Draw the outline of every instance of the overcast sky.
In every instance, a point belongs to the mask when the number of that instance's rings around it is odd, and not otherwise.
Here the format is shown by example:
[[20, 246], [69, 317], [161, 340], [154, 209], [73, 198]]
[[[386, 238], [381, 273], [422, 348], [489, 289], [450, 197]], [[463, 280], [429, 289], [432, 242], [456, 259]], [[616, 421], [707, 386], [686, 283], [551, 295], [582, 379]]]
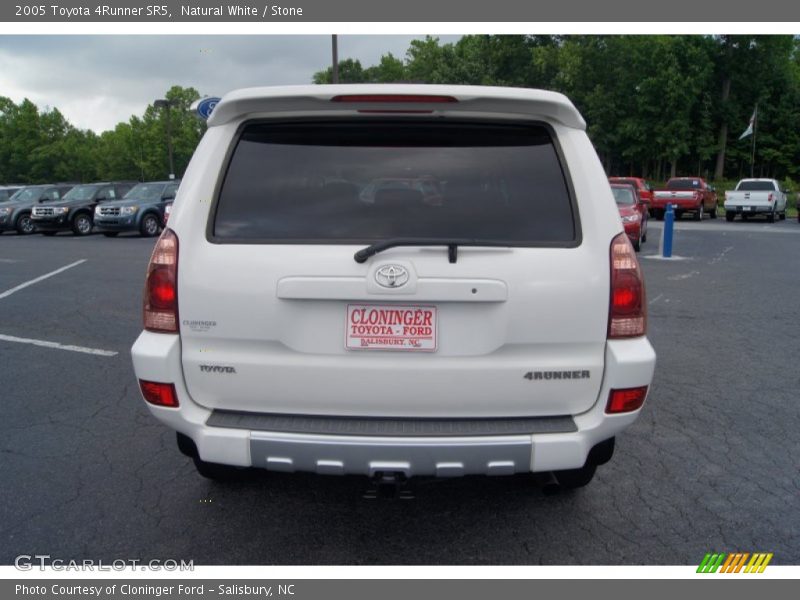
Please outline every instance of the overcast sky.
[[[219, 96], [239, 87], [311, 83], [313, 73], [330, 65], [330, 36], [315, 35], [215, 36], [204, 35], [66, 36], [18, 36], [0, 35], [0, 94], [18, 102], [27, 97], [41, 107], [57, 107], [74, 126], [99, 132], [113, 128], [119, 121], [127, 121], [131, 115], [142, 115], [148, 103], [162, 96], [173, 85], [196, 88], [201, 95]], [[389, 52], [402, 59], [411, 40], [418, 36], [377, 35], [373, 36], [339, 36], [339, 58], [358, 58], [364, 67], [376, 64], [382, 54]], [[439, 36], [442, 42], [454, 42], [459, 36]]]

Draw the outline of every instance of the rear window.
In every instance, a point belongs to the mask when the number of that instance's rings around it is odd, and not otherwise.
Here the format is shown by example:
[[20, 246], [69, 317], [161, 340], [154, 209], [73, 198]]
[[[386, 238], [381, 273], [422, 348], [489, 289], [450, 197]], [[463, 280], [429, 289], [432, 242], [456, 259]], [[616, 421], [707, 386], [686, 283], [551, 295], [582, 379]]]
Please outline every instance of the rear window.
[[674, 179], [668, 181], [666, 188], [669, 190], [685, 190], [702, 189], [702, 181], [698, 179]]
[[506, 242], [510, 245], [573, 245], [579, 235], [571, 198], [552, 137], [544, 126], [498, 125], [459, 123], [361, 121], [357, 122], [273, 124], [258, 123], [245, 126], [233, 152], [219, 195], [211, 231], [214, 240], [284, 243], [369, 243], [390, 238], [461, 238]]
[[775, 185], [770, 181], [741, 181], [737, 187], [737, 191], [775, 191]]

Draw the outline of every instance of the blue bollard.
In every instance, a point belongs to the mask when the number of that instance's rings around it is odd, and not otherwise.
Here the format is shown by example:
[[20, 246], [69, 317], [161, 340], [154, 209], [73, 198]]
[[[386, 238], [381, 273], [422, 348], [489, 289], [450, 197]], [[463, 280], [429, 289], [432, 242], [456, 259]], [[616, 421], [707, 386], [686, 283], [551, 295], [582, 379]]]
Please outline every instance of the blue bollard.
[[662, 257], [666, 258], [670, 258], [672, 254], [674, 220], [675, 216], [672, 204], [668, 202], [664, 217], [664, 226], [662, 242]]

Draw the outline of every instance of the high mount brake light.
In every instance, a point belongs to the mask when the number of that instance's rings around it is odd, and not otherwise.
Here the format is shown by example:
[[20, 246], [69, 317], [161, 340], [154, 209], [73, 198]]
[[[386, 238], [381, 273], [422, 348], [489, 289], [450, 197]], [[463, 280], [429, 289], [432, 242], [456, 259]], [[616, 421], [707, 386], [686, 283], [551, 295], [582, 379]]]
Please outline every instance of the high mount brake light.
[[615, 237], [611, 244], [610, 252], [611, 274], [611, 288], [609, 312], [608, 339], [614, 339], [636, 337], [646, 334], [646, 302], [644, 281], [641, 269], [632, 246], [626, 234], [622, 233]]
[[164, 333], [178, 333], [177, 269], [178, 255], [178, 239], [175, 233], [169, 229], [165, 229], [155, 246], [149, 264], [145, 284], [143, 310], [144, 328], [149, 331]]
[[457, 103], [458, 101], [455, 97], [440, 95], [378, 94], [351, 94], [349, 95], [339, 95], [331, 98], [331, 102], [352, 103], [422, 103], [426, 104], [435, 103]]

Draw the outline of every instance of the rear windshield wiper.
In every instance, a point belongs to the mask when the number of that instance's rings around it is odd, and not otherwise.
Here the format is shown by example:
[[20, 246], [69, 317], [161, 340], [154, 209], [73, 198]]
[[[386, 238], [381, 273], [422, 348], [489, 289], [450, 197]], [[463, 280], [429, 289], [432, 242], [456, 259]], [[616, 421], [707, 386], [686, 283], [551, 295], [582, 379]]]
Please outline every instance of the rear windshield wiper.
[[450, 263], [455, 263], [457, 258], [457, 246], [509, 247], [512, 244], [507, 241], [487, 240], [482, 240], [467, 238], [392, 238], [379, 241], [356, 252], [353, 259], [358, 263], [364, 263], [370, 257], [389, 248], [403, 246], [446, 246], [448, 249], [448, 258]]

